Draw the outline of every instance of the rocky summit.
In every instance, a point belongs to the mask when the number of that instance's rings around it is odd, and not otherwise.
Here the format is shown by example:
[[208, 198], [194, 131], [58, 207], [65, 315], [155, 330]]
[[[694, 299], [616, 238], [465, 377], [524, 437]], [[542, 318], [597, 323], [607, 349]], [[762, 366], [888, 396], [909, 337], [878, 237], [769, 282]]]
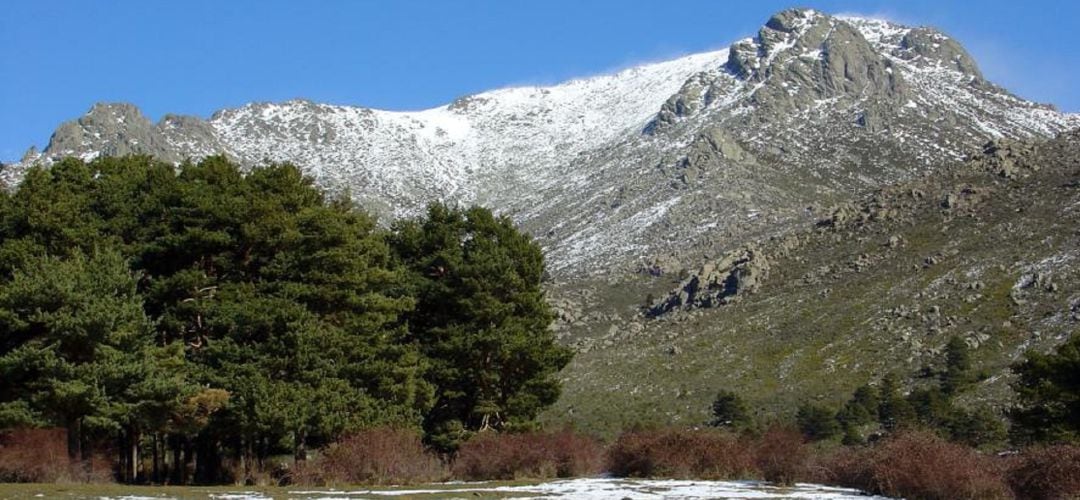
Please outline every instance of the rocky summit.
[[[431, 200], [483, 205], [510, 216], [542, 242], [548, 261], [550, 299], [558, 312], [558, 334], [582, 352], [567, 371], [567, 396], [550, 415], [562, 421], [591, 413], [615, 429], [625, 408], [667, 408], [663, 419], [699, 418], [709, 390], [718, 383], [757, 390], [755, 401], [767, 406], [798, 394], [828, 395], [823, 383], [833, 373], [858, 374], [862, 383], [895, 366], [911, 367], [942, 346], [941, 331], [965, 335], [972, 345], [994, 345], [981, 359], [998, 371], [1026, 345], [1048, 345], [1061, 328], [1036, 327], [1039, 300], [1062, 256], [1046, 250], [1063, 241], [1051, 231], [1017, 215], [1049, 188], [1072, 204], [1073, 192], [1052, 184], [1069, 176], [1067, 161], [1039, 154], [1045, 141], [1080, 126], [1080, 117], [1017, 97], [986, 79], [960, 42], [933, 28], [904, 26], [887, 21], [794, 9], [774, 14], [753, 37], [734, 42], [728, 48], [545, 87], [512, 87], [466, 96], [438, 108], [410, 113], [310, 102], [256, 103], [216, 112], [209, 118], [168, 115], [155, 124], [129, 104], [97, 104], [82, 118], [60, 125], [43, 152], [30, 151], [20, 163], [0, 167], [0, 182], [12, 186], [29, 166], [73, 156], [148, 154], [174, 163], [222, 153], [248, 167], [276, 161], [297, 164], [329, 191], [349, 193], [384, 220], [414, 214]], [[1011, 228], [1032, 231], [1025, 251], [993, 253], [992, 266], [947, 240], [1006, 248]], [[965, 324], [965, 316], [986, 312], [996, 323]], [[1051, 150], [1072, 149], [1076, 136], [1065, 135]], [[1056, 164], [1049, 178], [1032, 168], [1042, 163]], [[618, 390], [617, 402], [588, 396]], [[1063, 215], [1040, 205], [1048, 218]], [[1002, 329], [1014, 337], [994, 337]]]

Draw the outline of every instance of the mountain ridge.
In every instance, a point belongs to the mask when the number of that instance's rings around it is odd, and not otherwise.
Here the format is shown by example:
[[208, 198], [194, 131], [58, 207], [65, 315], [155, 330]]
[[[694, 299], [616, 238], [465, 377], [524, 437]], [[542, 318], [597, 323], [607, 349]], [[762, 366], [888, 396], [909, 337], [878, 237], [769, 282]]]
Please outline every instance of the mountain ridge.
[[61, 125], [43, 153], [0, 172], [9, 185], [29, 163], [48, 163], [60, 157], [146, 153], [171, 162], [223, 153], [250, 167], [272, 160], [294, 162], [330, 191], [348, 191], [364, 206], [388, 219], [410, 215], [431, 200], [482, 204], [509, 215], [541, 240], [556, 278], [572, 279], [574, 275], [632, 271], [641, 266], [688, 267], [721, 250], [712, 242], [763, 232], [780, 231], [810, 205], [827, 205], [863, 191], [955, 162], [988, 139], [1046, 137], [1080, 125], [1080, 115], [1068, 115], [1018, 98], [984, 80], [974, 61], [955, 40], [932, 28], [911, 28], [880, 20], [831, 16], [807, 9], [790, 9], [772, 16], [754, 37], [736, 41], [731, 47], [546, 87], [511, 87], [462, 97], [446, 105], [410, 113], [297, 101], [258, 103], [216, 111], [208, 120], [169, 114], [153, 125], [132, 105], [96, 105], [80, 119]]

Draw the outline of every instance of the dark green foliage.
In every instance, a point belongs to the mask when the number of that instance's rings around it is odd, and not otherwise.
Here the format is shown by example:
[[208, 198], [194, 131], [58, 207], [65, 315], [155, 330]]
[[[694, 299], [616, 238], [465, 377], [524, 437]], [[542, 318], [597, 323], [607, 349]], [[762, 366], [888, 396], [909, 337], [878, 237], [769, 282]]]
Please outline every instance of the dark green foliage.
[[1080, 335], [1074, 335], [1051, 354], [1028, 353], [1026, 359], [1013, 365], [1012, 369], [1018, 378], [1013, 385], [1018, 397], [1017, 406], [1010, 413], [1012, 439], [1021, 442], [1080, 442]]
[[503, 429], [520, 428], [532, 421], [541, 409], [553, 403], [559, 396], [559, 383], [553, 376], [571, 359], [571, 351], [555, 343], [549, 327], [553, 317], [540, 286], [544, 270], [542, 254], [538, 245], [528, 236], [516, 230], [508, 217], [494, 217], [490, 211], [476, 207], [464, 210], [433, 203], [424, 219], [401, 222], [394, 227], [393, 249], [411, 272], [410, 293], [417, 301], [415, 311], [407, 315], [410, 339], [433, 364], [426, 378], [436, 389], [434, 406], [425, 418], [424, 425], [433, 443], [452, 450], [463, 433], [488, 428]]
[[829, 439], [839, 435], [842, 430], [837, 420], [836, 412], [822, 406], [811, 403], [803, 403], [796, 412], [796, 423], [799, 429], [806, 438], [812, 441], [817, 441]]
[[987, 409], [981, 409], [970, 411], [959, 409], [954, 409], [946, 426], [949, 434], [950, 440], [970, 446], [975, 447], [1000, 445], [1007, 439], [1007, 428], [1000, 417]]
[[[0, 380], [3, 387], [0, 412], [8, 421], [0, 422], [0, 426], [52, 424], [68, 428], [70, 457], [80, 458], [87, 433], [100, 436], [119, 431], [133, 433], [138, 428], [164, 425], [154, 418], [153, 406], [165, 405], [191, 388], [184, 378], [182, 350], [154, 345], [151, 322], [142, 309], [142, 301], [136, 291], [136, 280], [124, 259], [113, 249], [102, 249], [89, 256], [76, 249], [68, 259], [45, 256], [29, 257], [13, 271], [11, 279], [0, 283], [0, 347]], [[180, 378], [170, 377], [169, 368], [179, 368]]]
[[745, 430], [753, 427], [754, 422], [746, 405], [742, 398], [732, 391], [721, 390], [718, 393], [711, 407], [711, 412], [712, 418], [709, 425], [716, 427], [721, 427], [739, 430]]
[[908, 395], [907, 400], [913, 408], [920, 423], [932, 427], [942, 427], [949, 422], [953, 409], [948, 395], [938, 387], [914, 390]]
[[878, 415], [879, 421], [885, 430], [894, 430], [912, 426], [916, 421], [917, 415], [911, 403], [901, 394], [896, 378], [890, 374], [882, 380], [879, 398]]
[[851, 427], [869, 424], [877, 419], [879, 403], [878, 391], [867, 384], [856, 389], [851, 397], [837, 413], [837, 420], [845, 427]]
[[862, 442], [861, 428], [877, 421], [880, 402], [877, 390], [871, 386], [865, 385], [856, 389], [852, 396], [837, 413], [836, 418], [844, 432], [844, 439], [851, 444]]
[[[0, 427], [49, 425], [69, 428], [71, 456], [86, 455], [83, 444], [114, 441], [123, 480], [136, 481], [138, 455], [148, 447], [171, 448], [170, 481], [187, 482], [192, 466], [199, 481], [222, 481], [226, 454], [248, 467], [271, 454], [290, 452], [302, 460], [308, 447], [326, 444], [351, 431], [386, 423], [429, 430], [431, 440], [454, 440], [482, 427], [519, 428], [528, 426], [540, 410], [558, 397], [559, 385], [553, 375], [569, 361], [570, 351], [555, 344], [548, 327], [552, 317], [539, 286], [544, 263], [538, 246], [506, 220], [479, 208], [463, 211], [434, 206], [426, 218], [404, 223], [392, 234], [344, 199], [328, 199], [295, 166], [272, 165], [245, 173], [223, 156], [175, 167], [145, 157], [101, 158], [89, 164], [70, 158], [48, 168], [33, 168], [15, 194], [0, 194]], [[156, 459], [149, 480], [165, 480]]]
[[[957, 406], [954, 401], [954, 395], [971, 385], [971, 365], [967, 344], [954, 337], [946, 346], [945, 369], [938, 373], [937, 384], [922, 386], [905, 395], [901, 394], [897, 378], [891, 374], [883, 378], [879, 391], [869, 386], [860, 386], [835, 416], [843, 435], [843, 445], [863, 444], [866, 440], [868, 431], [873, 432], [877, 425], [889, 432], [915, 427], [934, 430], [953, 441], [975, 447], [1000, 444], [1005, 438], [1004, 424], [997, 415], [985, 408], [968, 410]], [[799, 419], [807, 418], [808, 410], [800, 409]]]
[[944, 371], [940, 374], [941, 380], [941, 390], [948, 395], [952, 395], [961, 391], [973, 381], [971, 370], [970, 350], [967, 344], [959, 337], [952, 337], [946, 345], [945, 350], [946, 362]]

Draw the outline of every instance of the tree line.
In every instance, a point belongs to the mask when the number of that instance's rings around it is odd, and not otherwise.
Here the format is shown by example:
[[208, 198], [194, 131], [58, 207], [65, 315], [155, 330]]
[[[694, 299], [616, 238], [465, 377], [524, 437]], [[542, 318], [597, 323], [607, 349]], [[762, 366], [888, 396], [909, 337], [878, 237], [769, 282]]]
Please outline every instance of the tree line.
[[[68, 158], [48, 168], [31, 168], [15, 191], [0, 193], [0, 428], [58, 426], [67, 429], [69, 456], [79, 461], [105, 449], [116, 455], [124, 481], [217, 482], [227, 480], [227, 462], [249, 472], [270, 455], [288, 453], [302, 461], [310, 448], [328, 444], [346, 433], [383, 424], [421, 429], [430, 445], [449, 452], [478, 429], [528, 429], [540, 410], [556, 401], [560, 387], [555, 375], [571, 359], [571, 351], [556, 344], [548, 328], [553, 316], [539, 286], [545, 268], [540, 247], [505, 218], [484, 209], [431, 204], [425, 215], [383, 227], [344, 196], [328, 196], [294, 166], [279, 163], [246, 172], [223, 156], [176, 167], [141, 156], [83, 161]], [[153, 467], [140, 473], [139, 466], [147, 456]]]
[[[951, 337], [944, 347], [943, 367], [939, 369], [924, 368], [915, 389], [904, 393], [896, 374], [887, 374], [875, 385], [865, 384], [857, 388], [846, 402], [838, 408], [806, 401], [798, 407], [794, 419], [795, 425], [808, 441], [823, 441], [839, 437], [844, 445], [859, 445], [896, 431], [915, 428], [929, 429], [953, 442], [972, 447], [991, 447], [1009, 443], [1017, 446], [1077, 443], [1080, 439], [1080, 384], [1076, 375], [1080, 372], [1080, 336], [1074, 335], [1052, 353], [1029, 352], [1010, 367], [1015, 377], [1011, 385], [1016, 397], [1012, 405], [1000, 415], [985, 407], [958, 404], [956, 398], [986, 376], [974, 372], [969, 346], [959, 337]], [[710, 426], [754, 433], [759, 425], [745, 401], [735, 392], [721, 389], [712, 403]]]

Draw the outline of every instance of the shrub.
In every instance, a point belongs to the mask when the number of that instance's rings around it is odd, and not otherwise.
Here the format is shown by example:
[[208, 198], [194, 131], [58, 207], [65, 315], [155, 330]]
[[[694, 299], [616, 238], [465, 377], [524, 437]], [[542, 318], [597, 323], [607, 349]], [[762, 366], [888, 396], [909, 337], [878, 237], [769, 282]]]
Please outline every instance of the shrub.
[[71, 463], [67, 454], [67, 432], [61, 428], [36, 429], [25, 428], [7, 431], [0, 434], [0, 482], [108, 482], [112, 480], [111, 474], [112, 464], [97, 455], [84, 462]]
[[1017, 497], [1043, 500], [1073, 498], [1080, 498], [1080, 446], [1057, 445], [1043, 448], [1032, 448], [1027, 450], [1013, 462], [1008, 474], [1009, 485]]
[[557, 432], [498, 433], [486, 432], [475, 436], [460, 447], [454, 461], [452, 471], [455, 478], [466, 480], [518, 479], [522, 478], [543, 479], [555, 477], [578, 477], [598, 474], [602, 469], [604, 452], [601, 443], [595, 439], [566, 429]]
[[329, 484], [393, 484], [427, 482], [442, 480], [447, 476], [445, 469], [438, 457], [423, 447], [419, 433], [411, 430], [381, 427], [365, 430], [348, 436], [324, 449], [321, 456], [297, 467], [290, 478], [293, 483], [322, 485]]
[[608, 471], [618, 477], [657, 477], [711, 479], [723, 479], [744, 478], [757, 475], [754, 464], [754, 454], [752, 444], [746, 439], [727, 432], [710, 429], [701, 430], [681, 429], [659, 429], [655, 430], [633, 430], [622, 433], [608, 451]]
[[765, 480], [783, 485], [792, 484], [807, 475], [807, 464], [809, 457], [809, 451], [803, 441], [803, 434], [794, 429], [780, 426], [772, 426], [764, 433], [758, 442], [755, 457], [755, 464]]
[[844, 446], [833, 450], [812, 456], [808, 469], [808, 480], [815, 483], [839, 485], [864, 491], [874, 491], [876, 486], [873, 480], [873, 464], [874, 450], [861, 446]]
[[[866, 484], [843, 484], [889, 496], [933, 500], [1010, 498], [1010, 493], [1002, 478], [1002, 472], [994, 458], [985, 456], [968, 447], [948, 442], [935, 434], [924, 432], [907, 432], [892, 437], [874, 449], [869, 462], [870, 478]], [[863, 478], [857, 470], [843, 475], [848, 477]]]

